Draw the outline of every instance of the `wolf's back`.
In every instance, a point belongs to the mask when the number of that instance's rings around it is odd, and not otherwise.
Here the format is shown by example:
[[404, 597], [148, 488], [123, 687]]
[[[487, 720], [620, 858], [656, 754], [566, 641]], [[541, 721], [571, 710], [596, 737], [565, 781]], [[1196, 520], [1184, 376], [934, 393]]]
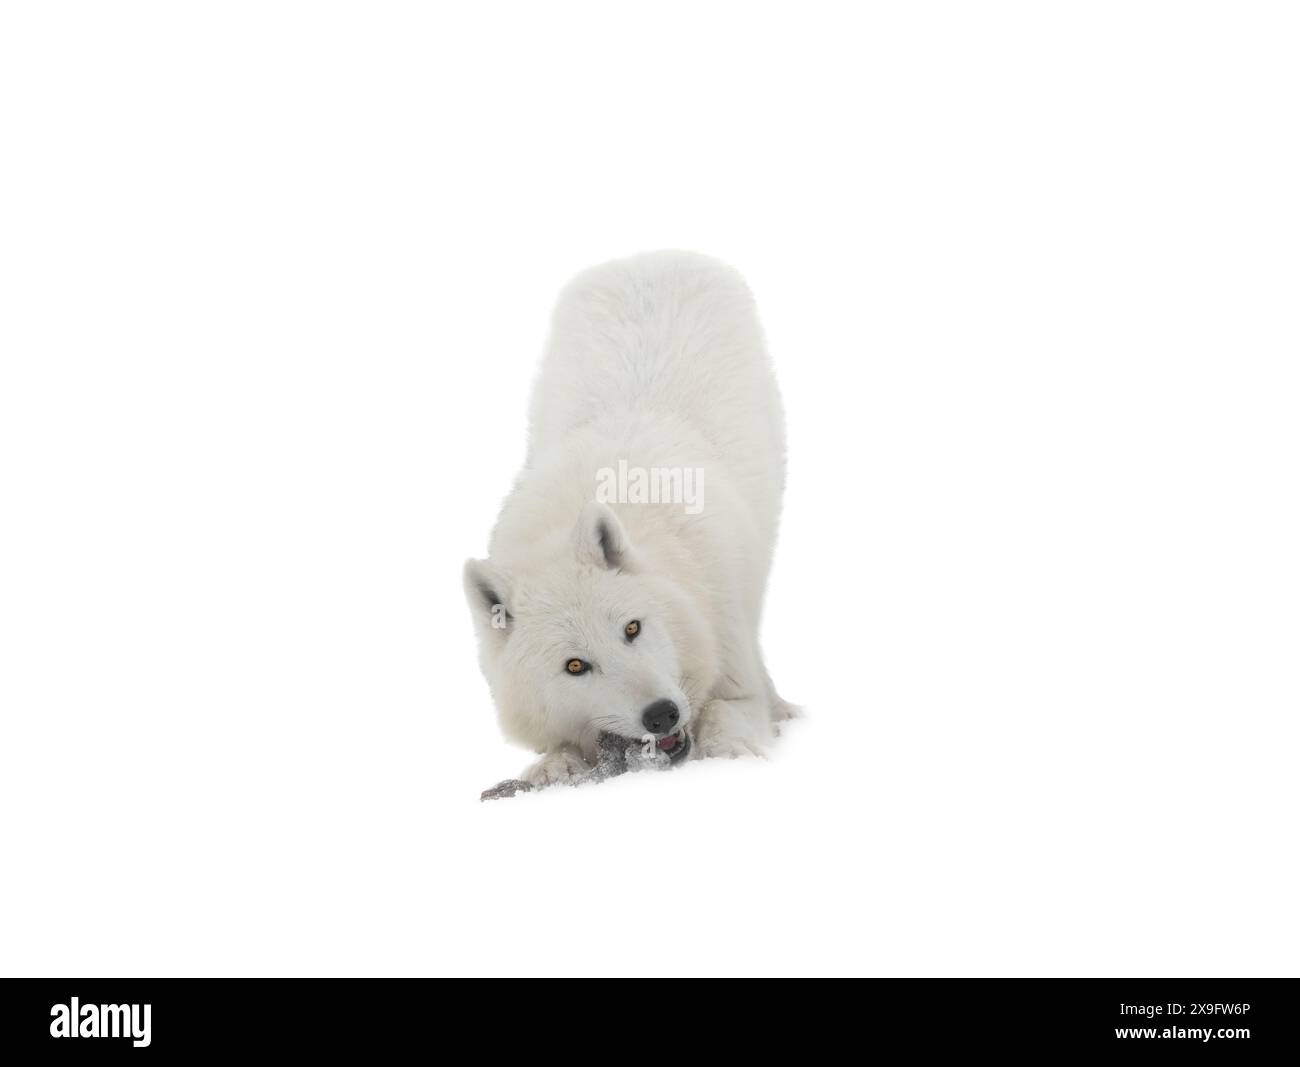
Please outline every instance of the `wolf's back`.
[[605, 263], [581, 273], [563, 290], [553, 315], [550, 339], [534, 390], [531, 415], [533, 447], [540, 447], [599, 418], [662, 412], [686, 420], [722, 448], [759, 430], [765, 438], [765, 453], [782, 438], [780, 407], [752, 296], [739, 272], [715, 259], [689, 252], [659, 251]]

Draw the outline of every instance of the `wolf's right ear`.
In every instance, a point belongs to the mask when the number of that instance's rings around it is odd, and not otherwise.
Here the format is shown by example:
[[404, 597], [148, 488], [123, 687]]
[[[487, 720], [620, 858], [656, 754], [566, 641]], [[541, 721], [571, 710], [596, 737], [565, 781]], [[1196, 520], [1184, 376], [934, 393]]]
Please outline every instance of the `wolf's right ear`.
[[507, 575], [488, 560], [466, 560], [463, 573], [465, 593], [477, 628], [482, 632], [495, 632], [502, 636], [506, 634], [512, 619], [509, 607], [510, 585]]

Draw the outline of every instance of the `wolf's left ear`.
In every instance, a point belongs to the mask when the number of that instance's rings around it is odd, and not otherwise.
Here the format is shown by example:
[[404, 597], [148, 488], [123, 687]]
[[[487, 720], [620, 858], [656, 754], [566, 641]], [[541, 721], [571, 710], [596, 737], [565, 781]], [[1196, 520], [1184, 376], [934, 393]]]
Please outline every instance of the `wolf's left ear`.
[[599, 501], [590, 501], [583, 508], [576, 530], [577, 553], [579, 561], [611, 569], [626, 569], [631, 562], [631, 549], [622, 525], [609, 507]]

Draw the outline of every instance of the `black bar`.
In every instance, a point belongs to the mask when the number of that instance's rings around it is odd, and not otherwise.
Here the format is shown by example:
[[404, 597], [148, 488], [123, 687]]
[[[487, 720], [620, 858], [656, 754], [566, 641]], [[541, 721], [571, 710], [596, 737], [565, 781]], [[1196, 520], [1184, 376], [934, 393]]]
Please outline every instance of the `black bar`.
[[[902, 1046], [919, 1053], [1079, 1052], [1146, 1058], [1169, 1054], [1219, 1060], [1294, 1056], [1297, 1049], [1297, 980], [1197, 979], [872, 979], [830, 991], [817, 982], [783, 982], [780, 990], [761, 990], [754, 981], [733, 980], [725, 992], [681, 980], [668, 988], [669, 1019], [639, 1005], [666, 1002], [608, 982], [581, 990], [562, 980], [519, 982], [363, 979], [11, 979], [0, 1003], [0, 1055], [12, 1062], [11, 1052], [48, 1059], [125, 1056], [133, 1059], [211, 1053], [289, 1052], [372, 1057], [417, 1049], [447, 1053], [472, 1039], [484, 1058], [528, 1056], [559, 1048], [576, 1057], [587, 1040], [599, 1042], [597, 1055], [610, 1056], [626, 1044], [637, 1055], [666, 1022], [720, 1045], [718, 1003], [732, 1003], [725, 1026], [736, 1042], [827, 1049], [830, 1041], [848, 1042], [865, 1057]], [[147, 1046], [132, 1028], [124, 1037], [54, 1036], [75, 999], [88, 1031], [115, 1017], [124, 1030], [122, 1005], [138, 1006], [132, 1020], [143, 1024], [143, 1005], [149, 1005]]]

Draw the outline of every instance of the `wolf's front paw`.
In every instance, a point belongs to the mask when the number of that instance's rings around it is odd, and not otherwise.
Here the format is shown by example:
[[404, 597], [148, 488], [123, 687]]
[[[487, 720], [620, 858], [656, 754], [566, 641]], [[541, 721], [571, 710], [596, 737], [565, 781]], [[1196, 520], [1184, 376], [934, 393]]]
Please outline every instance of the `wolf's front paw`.
[[701, 758], [721, 758], [734, 759], [744, 757], [762, 757], [766, 754], [759, 745], [743, 737], [715, 729], [707, 729], [700, 732], [697, 738], [697, 748]]
[[548, 752], [523, 772], [521, 777], [533, 786], [541, 787], [570, 781], [588, 770], [588, 766], [578, 753], [565, 749], [559, 749]]
[[705, 705], [701, 712], [695, 731], [696, 748], [701, 758], [765, 757], [764, 738], [769, 740], [772, 734], [768, 707], [752, 699], [741, 699], [716, 699]]

